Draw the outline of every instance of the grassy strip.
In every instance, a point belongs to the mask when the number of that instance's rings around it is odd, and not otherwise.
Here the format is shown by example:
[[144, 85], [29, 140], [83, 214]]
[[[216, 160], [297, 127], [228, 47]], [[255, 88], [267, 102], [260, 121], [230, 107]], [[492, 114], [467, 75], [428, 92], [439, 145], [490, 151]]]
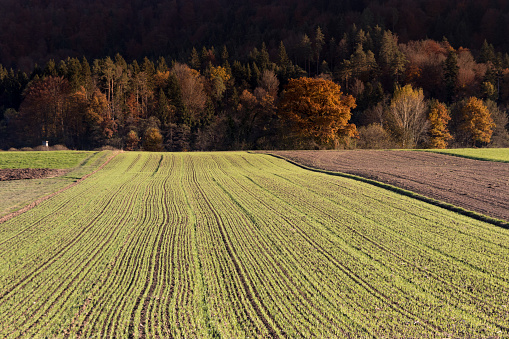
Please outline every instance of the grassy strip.
[[88, 151], [51, 151], [39, 152], [35, 151], [25, 152], [20, 152], [17, 151], [13, 152], [0, 152], [0, 169], [10, 169], [33, 168], [65, 169], [73, 168], [79, 165], [98, 152]]
[[[90, 152], [88, 157], [77, 166], [62, 176], [42, 179], [15, 180], [9, 181], [0, 181], [0, 192], [2, 192], [0, 199], [0, 217], [7, 214], [14, 212], [27, 204], [44, 196], [48, 195], [61, 189], [78, 180], [103, 164], [110, 154], [110, 151], [104, 151], [102, 152]], [[19, 152], [23, 154], [28, 152]], [[0, 153], [0, 158], [3, 156]]]
[[423, 151], [461, 157], [478, 160], [500, 162], [509, 163], [509, 148], [466, 148], [462, 149], [426, 150], [416, 150], [419, 151]]
[[[54, 196], [65, 191], [66, 190], [76, 185], [101, 169], [112, 160], [117, 153], [113, 153], [105, 162], [92, 172], [82, 175], [71, 183], [67, 186], [63, 188], [48, 195], [41, 197], [25, 206], [15, 211], [0, 217], [0, 224], [9, 220], [33, 208], [42, 202], [49, 199]], [[103, 157], [98, 158], [103, 160]]]
[[373, 185], [377, 187], [383, 188], [399, 194], [419, 200], [466, 216], [477, 220], [485, 222], [507, 229], [509, 229], [509, 222], [491, 217], [469, 210], [457, 206], [412, 192], [392, 185], [355, 175], [339, 172], [330, 171], [317, 168], [309, 167], [289, 159], [282, 156], [270, 153], [266, 153], [272, 156], [286, 161], [301, 168], [315, 172], [352, 179]]

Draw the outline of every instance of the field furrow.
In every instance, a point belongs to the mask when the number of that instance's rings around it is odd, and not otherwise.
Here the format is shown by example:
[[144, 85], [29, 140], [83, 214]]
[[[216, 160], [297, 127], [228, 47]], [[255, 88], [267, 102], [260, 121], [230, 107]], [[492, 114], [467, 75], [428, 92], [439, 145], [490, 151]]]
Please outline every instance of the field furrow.
[[375, 186], [349, 179], [308, 171], [268, 155], [244, 153], [148, 153], [128, 152], [119, 154], [100, 170], [76, 185], [52, 197], [30, 210], [0, 225], [0, 336], [8, 338], [37, 337], [91, 338], [96, 337], [156, 338], [251, 338], [255, 337], [400, 338], [418, 337], [437, 338], [509, 338], [509, 231]]

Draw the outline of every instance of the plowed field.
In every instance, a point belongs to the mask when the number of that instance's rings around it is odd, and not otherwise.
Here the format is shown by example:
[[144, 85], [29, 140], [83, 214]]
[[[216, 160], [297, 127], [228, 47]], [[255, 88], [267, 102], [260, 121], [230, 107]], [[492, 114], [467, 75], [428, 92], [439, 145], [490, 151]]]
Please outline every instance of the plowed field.
[[467, 209], [499, 219], [509, 221], [509, 163], [504, 163], [476, 160], [434, 153], [410, 151], [380, 151], [362, 150], [360, 151], [278, 151], [273, 153], [310, 167], [352, 174], [383, 182]]
[[508, 338], [509, 332], [509, 231], [363, 182], [306, 170], [269, 155], [242, 153], [129, 153], [118, 154], [100, 170], [22, 214], [0, 224], [0, 337], [7, 338], [302, 338]]
[[25, 179], [35, 179], [48, 178], [57, 176], [65, 174], [68, 171], [61, 169], [34, 169], [27, 168], [23, 169], [0, 169], [0, 181], [16, 180]]

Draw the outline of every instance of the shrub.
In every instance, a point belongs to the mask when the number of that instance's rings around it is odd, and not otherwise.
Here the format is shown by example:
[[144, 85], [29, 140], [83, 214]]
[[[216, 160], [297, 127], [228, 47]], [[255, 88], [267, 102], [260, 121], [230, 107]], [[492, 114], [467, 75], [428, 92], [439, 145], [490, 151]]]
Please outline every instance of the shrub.
[[394, 148], [394, 143], [390, 135], [383, 127], [383, 126], [377, 123], [374, 123], [367, 126], [363, 126], [358, 129], [359, 136], [359, 140], [357, 142], [357, 147], [365, 149], [381, 149]]

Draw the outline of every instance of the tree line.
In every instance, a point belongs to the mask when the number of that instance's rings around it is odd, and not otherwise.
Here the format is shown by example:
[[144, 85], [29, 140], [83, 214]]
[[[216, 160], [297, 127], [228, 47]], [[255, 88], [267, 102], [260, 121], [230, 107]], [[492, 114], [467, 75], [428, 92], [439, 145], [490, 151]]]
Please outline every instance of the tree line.
[[178, 151], [195, 150], [265, 149], [282, 148], [354, 148], [493, 146], [509, 146], [506, 108], [509, 101], [509, 55], [500, 53], [486, 40], [478, 52], [461, 47], [455, 48], [445, 39], [438, 41], [429, 39], [400, 43], [396, 34], [379, 26], [361, 28], [353, 25], [339, 37], [329, 36], [318, 25], [288, 47], [282, 40], [276, 49], [270, 49], [264, 43], [250, 50], [241, 58], [231, 57], [227, 47], [204, 46], [200, 49], [193, 48], [185, 57], [178, 59], [159, 58], [127, 61], [119, 54], [89, 61], [85, 58], [69, 58], [56, 62], [51, 60], [42, 67], [36, 66], [29, 72], [0, 67], [0, 148], [34, 146], [44, 140], [71, 148], [90, 149], [108, 145], [116, 148]]

